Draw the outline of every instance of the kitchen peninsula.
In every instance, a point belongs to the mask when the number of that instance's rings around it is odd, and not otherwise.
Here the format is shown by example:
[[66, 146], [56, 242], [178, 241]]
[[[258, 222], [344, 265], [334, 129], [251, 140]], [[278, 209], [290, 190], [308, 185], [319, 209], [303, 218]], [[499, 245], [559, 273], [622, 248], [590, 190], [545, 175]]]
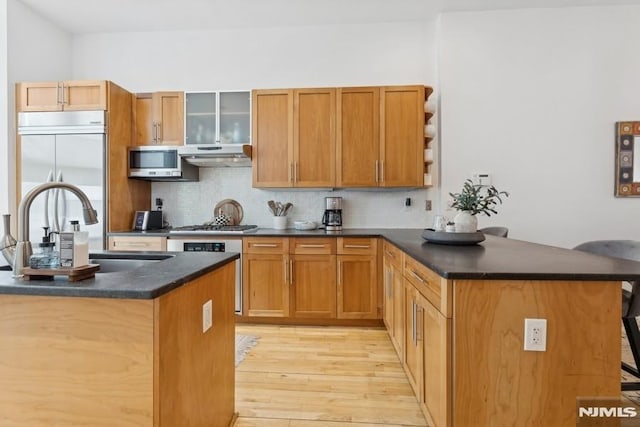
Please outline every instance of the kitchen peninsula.
[[[74, 282], [57, 278], [53, 281], [26, 281], [14, 279], [9, 271], [0, 271], [0, 425], [32, 426], [69, 425], [115, 426], [202, 425], [228, 427], [234, 416], [234, 300], [235, 253], [166, 254], [165, 259], [126, 271], [97, 273], [95, 278]], [[211, 324], [208, 329], [204, 324], [206, 303], [210, 303]], [[96, 261], [119, 257], [118, 253], [104, 252]]]
[[[289, 247], [298, 241], [338, 239], [378, 239], [379, 274], [378, 303], [384, 309], [376, 321], [384, 323], [429, 424], [434, 426], [503, 425], [530, 425], [575, 426], [577, 397], [620, 397], [621, 323], [621, 281], [640, 280], [640, 263], [603, 257], [561, 248], [490, 236], [481, 244], [469, 246], [451, 246], [425, 243], [419, 229], [346, 229], [338, 233], [326, 233], [322, 230], [307, 231], [259, 229], [240, 238], [257, 245], [264, 238], [263, 249], [277, 250], [275, 239], [289, 239]], [[547, 319], [546, 351], [527, 351], [523, 349], [525, 319]], [[295, 323], [294, 317], [270, 317], [270, 323]], [[280, 257], [272, 275], [285, 274]], [[282, 288], [290, 289], [296, 287], [284, 280]], [[156, 238], [169, 237], [157, 231]], [[123, 237], [136, 238], [135, 234], [129, 233]], [[243, 292], [248, 292], [246, 280]]]

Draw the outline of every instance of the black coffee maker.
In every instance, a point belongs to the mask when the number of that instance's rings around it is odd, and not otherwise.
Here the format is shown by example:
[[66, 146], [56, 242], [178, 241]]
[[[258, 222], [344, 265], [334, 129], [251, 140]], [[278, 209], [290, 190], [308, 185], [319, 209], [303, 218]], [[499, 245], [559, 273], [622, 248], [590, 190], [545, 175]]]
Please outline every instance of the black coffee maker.
[[325, 209], [323, 217], [322, 222], [325, 227], [326, 231], [342, 231], [342, 197], [325, 197]]

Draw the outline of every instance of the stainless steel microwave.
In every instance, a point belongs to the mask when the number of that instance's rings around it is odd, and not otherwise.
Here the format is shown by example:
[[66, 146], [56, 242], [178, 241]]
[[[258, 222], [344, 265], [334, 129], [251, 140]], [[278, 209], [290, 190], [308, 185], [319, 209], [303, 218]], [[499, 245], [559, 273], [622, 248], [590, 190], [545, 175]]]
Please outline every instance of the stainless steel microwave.
[[198, 168], [186, 162], [179, 154], [179, 146], [137, 146], [128, 148], [128, 174], [129, 178], [141, 179], [155, 181], [197, 181], [199, 177]]

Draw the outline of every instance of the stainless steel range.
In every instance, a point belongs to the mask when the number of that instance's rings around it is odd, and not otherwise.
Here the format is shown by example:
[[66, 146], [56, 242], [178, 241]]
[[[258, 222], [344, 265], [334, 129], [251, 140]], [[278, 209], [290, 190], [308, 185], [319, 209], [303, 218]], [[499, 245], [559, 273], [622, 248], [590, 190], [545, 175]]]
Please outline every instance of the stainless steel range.
[[[208, 235], [219, 233], [236, 233], [240, 234], [249, 230], [256, 230], [257, 226], [226, 226], [214, 229], [201, 229], [200, 226], [189, 226], [185, 227], [178, 227], [169, 232], [175, 234], [175, 237], [171, 236], [167, 241], [167, 251], [183, 252], [196, 251], [200, 252], [204, 251], [209, 252], [236, 252], [240, 254], [240, 259], [236, 261], [235, 302], [235, 311], [237, 315], [242, 315], [242, 240], [238, 238], [220, 239], [213, 239]], [[174, 233], [188, 234], [190, 236], [180, 236]]]

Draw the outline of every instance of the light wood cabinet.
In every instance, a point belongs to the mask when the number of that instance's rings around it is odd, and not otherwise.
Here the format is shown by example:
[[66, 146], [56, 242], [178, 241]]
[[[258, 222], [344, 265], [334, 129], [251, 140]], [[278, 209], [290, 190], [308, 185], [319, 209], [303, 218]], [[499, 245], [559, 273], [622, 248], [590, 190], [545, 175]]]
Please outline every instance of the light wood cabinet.
[[419, 187], [430, 185], [430, 169], [433, 159], [425, 160], [425, 150], [432, 138], [425, 138], [425, 121], [430, 114], [425, 113], [425, 102], [432, 91], [429, 86], [404, 86], [265, 90], [253, 90], [253, 186], [258, 187]]
[[247, 316], [272, 317], [290, 317], [290, 282], [289, 238], [265, 238], [243, 238], [243, 303], [244, 311]]
[[446, 318], [443, 314], [425, 299], [421, 297], [422, 318], [423, 324], [422, 332], [423, 342], [423, 393], [421, 401], [422, 410], [428, 416], [430, 425], [437, 427], [444, 427], [451, 426], [451, 378], [451, 319]]
[[244, 237], [243, 242], [243, 278], [245, 317], [274, 317], [287, 318], [292, 324], [301, 319], [308, 322], [318, 319], [314, 323], [331, 320], [373, 320], [381, 318], [381, 306], [378, 295], [381, 291], [379, 283], [378, 239], [358, 237], [293, 237], [289, 238], [271, 237]]
[[293, 146], [293, 90], [286, 89], [282, 90], [252, 90], [252, 149], [253, 153], [252, 160], [253, 187], [290, 187], [292, 183], [292, 172]]
[[423, 371], [424, 350], [423, 339], [423, 315], [424, 309], [419, 293], [411, 283], [405, 279], [404, 285], [405, 295], [405, 320], [404, 353], [403, 366], [408, 379], [419, 402], [423, 401]]
[[387, 187], [424, 186], [424, 118], [425, 86], [390, 86], [381, 88], [380, 95], [381, 100], [380, 109], [381, 124], [380, 135], [380, 186]]
[[18, 111], [55, 111], [88, 110], [108, 110], [107, 81], [55, 81], [53, 82], [25, 82], [17, 84], [17, 101]]
[[184, 92], [172, 91], [174, 92], [159, 92], [136, 94], [134, 112], [135, 130], [135, 138], [136, 145], [184, 145]]
[[330, 319], [336, 317], [336, 255], [313, 255], [291, 255], [291, 273], [290, 277], [292, 317], [297, 318], [321, 318]]
[[402, 271], [403, 255], [402, 251], [390, 243], [385, 241], [383, 245], [384, 275], [384, 303], [383, 307], [385, 324], [394, 347], [401, 360], [403, 360], [404, 350], [403, 351], [405, 329], [404, 290], [403, 272]]
[[167, 251], [167, 237], [134, 236], [108, 236], [108, 249], [114, 251]]
[[345, 319], [379, 319], [381, 310], [378, 304], [379, 277], [378, 266], [378, 238], [356, 238], [338, 237], [337, 242], [337, 317]]
[[314, 89], [256, 90], [252, 92], [253, 104], [253, 187], [333, 187], [335, 183], [335, 88]]
[[379, 185], [380, 179], [380, 87], [357, 87], [355, 88], [337, 88], [337, 110], [336, 114], [337, 122], [336, 149], [336, 187], [374, 187]]
[[335, 187], [335, 88], [323, 88], [321, 89], [294, 89], [294, 98], [293, 183], [293, 187]]

